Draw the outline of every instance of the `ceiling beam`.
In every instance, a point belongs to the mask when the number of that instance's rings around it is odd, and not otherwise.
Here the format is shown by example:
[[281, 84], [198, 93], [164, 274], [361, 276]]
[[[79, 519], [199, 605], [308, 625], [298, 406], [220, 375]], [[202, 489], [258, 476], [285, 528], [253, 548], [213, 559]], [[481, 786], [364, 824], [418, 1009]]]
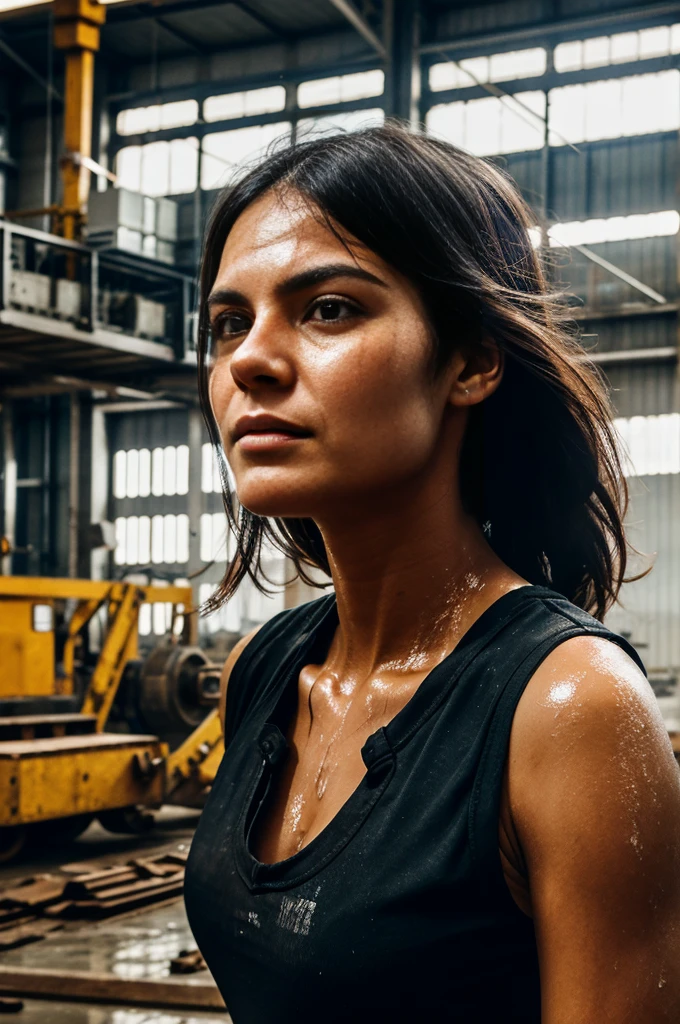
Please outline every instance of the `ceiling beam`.
[[[134, 5], [119, 7], [115, 5], [109, 7], [107, 21], [113, 24], [137, 20], [142, 17], [166, 16], [190, 12], [194, 15], [199, 15], [202, 11], [217, 7], [236, 6], [247, 12], [249, 16], [263, 24], [263, 16], [256, 13], [245, 0], [189, 0], [167, 0], [161, 3], [139, 3]], [[276, 30], [268, 20], [264, 18], [270, 31], [280, 34], [282, 30]]]
[[253, 9], [252, 5], [244, 0], [232, 0], [232, 5], [237, 7], [273, 35], [282, 39], [287, 40], [291, 38], [291, 34], [286, 31], [281, 27], [276, 25], [269, 19], [260, 13]]
[[383, 43], [367, 20], [356, 8], [350, 0], [330, 0], [332, 6], [336, 8], [366, 41], [374, 48], [381, 58], [386, 59], [386, 49]]
[[195, 51], [204, 56], [208, 52], [198, 42], [183, 31], [169, 24], [165, 18], [157, 15], [152, 18], [165, 32]]

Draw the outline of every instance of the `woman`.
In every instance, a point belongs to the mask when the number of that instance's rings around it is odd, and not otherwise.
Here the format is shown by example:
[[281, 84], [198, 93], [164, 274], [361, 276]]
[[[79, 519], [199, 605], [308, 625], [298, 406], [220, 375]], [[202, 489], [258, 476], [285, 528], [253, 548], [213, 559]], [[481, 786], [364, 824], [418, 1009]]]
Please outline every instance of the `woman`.
[[308, 142], [271, 156], [218, 201], [207, 236], [202, 282], [199, 367], [203, 405], [213, 439], [233, 473], [239, 509], [231, 502], [223, 457], [225, 500], [239, 549], [214, 603], [228, 599], [246, 573], [261, 584], [260, 545], [272, 542], [291, 557], [304, 579], [312, 566], [330, 573], [335, 593], [276, 616], [235, 648], [224, 669], [226, 753], [196, 834], [187, 870], [186, 899], [191, 926], [236, 1024], [381, 1021], [667, 1022], [680, 1020], [680, 783], [668, 738], [635, 650], [598, 621], [615, 598], [625, 572], [624, 489], [603, 385], [556, 317], [529, 234], [530, 216], [510, 182], [495, 167], [436, 140], [389, 126]]

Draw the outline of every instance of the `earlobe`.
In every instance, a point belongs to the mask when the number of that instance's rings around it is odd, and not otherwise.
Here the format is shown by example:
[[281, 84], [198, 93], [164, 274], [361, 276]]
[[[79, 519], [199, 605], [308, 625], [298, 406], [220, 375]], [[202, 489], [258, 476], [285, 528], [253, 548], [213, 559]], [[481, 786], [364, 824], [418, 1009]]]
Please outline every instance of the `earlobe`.
[[496, 342], [489, 339], [485, 339], [470, 350], [466, 358], [461, 360], [453, 379], [449, 396], [450, 403], [458, 407], [472, 406], [480, 403], [493, 394], [502, 380], [504, 365], [504, 356]]

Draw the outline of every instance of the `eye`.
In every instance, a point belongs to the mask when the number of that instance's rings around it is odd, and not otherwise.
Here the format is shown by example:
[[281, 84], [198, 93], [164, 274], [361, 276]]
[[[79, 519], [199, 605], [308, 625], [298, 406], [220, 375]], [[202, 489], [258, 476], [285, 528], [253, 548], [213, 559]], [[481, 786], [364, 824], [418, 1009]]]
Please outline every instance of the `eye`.
[[325, 322], [330, 323], [342, 321], [360, 315], [361, 311], [355, 304], [345, 299], [330, 297], [324, 297], [314, 303], [306, 319], [318, 322]]
[[250, 325], [250, 320], [245, 314], [231, 311], [225, 311], [214, 318], [211, 327], [213, 337], [220, 338], [234, 336], [243, 333], [249, 329]]

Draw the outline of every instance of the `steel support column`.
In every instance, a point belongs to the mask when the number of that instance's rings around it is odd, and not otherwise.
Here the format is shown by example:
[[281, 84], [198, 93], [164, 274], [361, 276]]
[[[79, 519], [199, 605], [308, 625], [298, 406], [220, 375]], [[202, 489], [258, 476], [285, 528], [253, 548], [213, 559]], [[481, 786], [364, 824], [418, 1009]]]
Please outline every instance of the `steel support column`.
[[419, 45], [420, 27], [419, 0], [385, 0], [385, 36], [387, 47], [387, 60], [385, 90], [385, 111], [387, 116], [403, 119], [415, 126], [419, 123], [420, 83], [420, 68]]
[[99, 49], [101, 24], [105, 21], [106, 9], [94, 0], [54, 0], [54, 46], [66, 52], [64, 111], [64, 155], [62, 163], [63, 191], [63, 235], [72, 240], [79, 236], [87, 206], [90, 182], [90, 170], [82, 163], [81, 158], [92, 158], [92, 130], [94, 71], [94, 55]]
[[11, 575], [12, 569], [12, 560], [11, 549], [15, 541], [17, 489], [17, 466], [14, 442], [14, 427], [13, 406], [12, 402], [4, 400], [2, 404], [3, 462], [4, 477], [3, 482], [3, 521], [2, 534], [9, 543], [10, 553], [0, 557], [0, 570], [3, 574]]

